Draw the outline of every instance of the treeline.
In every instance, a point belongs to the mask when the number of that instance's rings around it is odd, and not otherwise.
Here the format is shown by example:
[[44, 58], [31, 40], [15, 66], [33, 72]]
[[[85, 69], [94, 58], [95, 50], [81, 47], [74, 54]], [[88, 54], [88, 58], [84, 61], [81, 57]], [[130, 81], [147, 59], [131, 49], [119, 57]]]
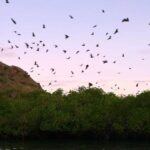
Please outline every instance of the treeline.
[[78, 91], [71, 91], [66, 95], [62, 93], [64, 92], [60, 89], [51, 94], [41, 91], [36, 91], [31, 93], [25, 94], [19, 94], [14, 98], [10, 97], [8, 92], [0, 92], [0, 137], [3, 138], [26, 138], [31, 137], [35, 138], [40, 137], [81, 137], [109, 139], [116, 138], [150, 138], [150, 92], [148, 91], [142, 93], [136, 96], [132, 96], [120, 97], [112, 93], [105, 93], [102, 89], [92, 88], [87, 89], [83, 87], [79, 87]]

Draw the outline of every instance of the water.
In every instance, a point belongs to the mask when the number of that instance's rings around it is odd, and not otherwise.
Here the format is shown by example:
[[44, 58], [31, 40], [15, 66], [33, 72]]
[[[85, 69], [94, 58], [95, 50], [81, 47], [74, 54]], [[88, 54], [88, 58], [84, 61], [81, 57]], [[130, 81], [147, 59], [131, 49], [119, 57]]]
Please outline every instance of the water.
[[98, 141], [94, 141], [84, 140], [86, 141], [80, 140], [74, 140], [76, 141], [70, 140], [51, 140], [47, 141], [41, 141], [15, 142], [0, 142], [0, 150], [150, 150], [150, 143], [146, 142], [112, 142], [106, 143]]

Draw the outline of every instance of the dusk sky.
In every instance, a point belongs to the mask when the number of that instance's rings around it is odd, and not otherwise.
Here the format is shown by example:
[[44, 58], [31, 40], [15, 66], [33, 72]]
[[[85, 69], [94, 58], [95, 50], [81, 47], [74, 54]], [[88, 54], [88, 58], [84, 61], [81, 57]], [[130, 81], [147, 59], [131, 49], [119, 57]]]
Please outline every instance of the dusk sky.
[[[65, 91], [77, 89], [78, 87], [83, 85], [87, 87], [89, 82], [93, 83], [93, 87], [99, 87], [109, 92], [111, 91], [120, 94], [134, 94], [138, 91], [146, 90], [150, 89], [150, 25], [150, 0], [78, 0], [10, 0], [9, 4], [5, 4], [5, 0], [0, 0], [0, 62], [1, 61], [9, 65], [13, 65], [18, 66], [27, 71], [34, 80], [40, 83], [44, 90], [53, 91], [61, 87]], [[46, 46], [36, 45], [41, 39]], [[33, 49], [27, 49], [24, 43], [28, 43]], [[129, 22], [121, 22], [125, 18], [129, 18]], [[56, 75], [52, 73], [51, 68], [55, 68]], [[35, 61], [39, 64], [39, 69], [34, 65]], [[11, 20], [12, 17], [17, 23], [16, 26]], [[114, 35], [115, 29], [118, 29], [118, 33]], [[70, 19], [69, 15], [73, 15], [74, 19]], [[69, 39], [65, 39], [65, 35], [69, 35]], [[107, 40], [109, 36], [113, 36], [111, 40]], [[90, 67], [86, 70], [85, 70], [87, 63]], [[13, 32], [16, 31], [21, 35], [19, 36]], [[109, 63], [103, 64], [104, 59]], [[36, 37], [31, 36], [34, 31]], [[42, 28], [43, 24], [45, 24], [46, 28]], [[12, 43], [7, 43], [9, 39]], [[16, 44], [20, 48], [15, 48]], [[56, 49], [54, 45], [59, 45]], [[91, 53], [94, 58], [90, 58]], [[94, 24], [98, 27], [93, 28]], [[67, 49], [66, 53], [62, 52]], [[139, 86], [135, 87], [138, 82]], [[105, 9], [105, 13], [101, 12]], [[94, 36], [90, 34], [94, 32]], [[109, 33], [107, 37], [105, 33]], [[85, 46], [81, 46], [84, 42]], [[95, 46], [99, 43], [99, 47]], [[1, 51], [2, 47], [5, 51]], [[121, 57], [123, 53], [125, 57]], [[85, 73], [81, 73], [83, 69]], [[36, 50], [39, 46], [39, 51]], [[80, 53], [76, 54], [77, 50]], [[14, 48], [10, 49], [12, 45]], [[91, 50], [88, 52], [85, 50]], [[73, 71], [73, 76], [71, 73]]]

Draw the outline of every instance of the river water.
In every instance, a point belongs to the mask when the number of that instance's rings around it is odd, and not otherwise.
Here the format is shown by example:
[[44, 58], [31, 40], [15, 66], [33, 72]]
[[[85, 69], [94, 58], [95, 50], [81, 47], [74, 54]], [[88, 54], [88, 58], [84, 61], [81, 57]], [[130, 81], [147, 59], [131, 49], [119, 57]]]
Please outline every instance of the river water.
[[13, 141], [14, 142], [2, 141], [0, 143], [0, 150], [150, 150], [150, 143], [148, 142], [128, 142], [105, 142], [90, 140], [48, 140], [44, 141], [40, 140], [42, 141], [19, 141], [21, 142]]

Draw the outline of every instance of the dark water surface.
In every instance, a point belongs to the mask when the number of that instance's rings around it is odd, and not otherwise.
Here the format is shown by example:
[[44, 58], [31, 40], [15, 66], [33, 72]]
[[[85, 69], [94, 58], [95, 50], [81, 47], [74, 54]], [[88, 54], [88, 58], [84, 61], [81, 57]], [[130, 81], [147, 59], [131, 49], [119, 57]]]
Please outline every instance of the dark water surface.
[[135, 142], [136, 141], [132, 142], [105, 142], [90, 140], [48, 140], [44, 141], [40, 140], [42, 141], [33, 141], [15, 142], [11, 142], [1, 141], [0, 144], [0, 150], [150, 150], [150, 143], [148, 142], [139, 142], [141, 141]]

